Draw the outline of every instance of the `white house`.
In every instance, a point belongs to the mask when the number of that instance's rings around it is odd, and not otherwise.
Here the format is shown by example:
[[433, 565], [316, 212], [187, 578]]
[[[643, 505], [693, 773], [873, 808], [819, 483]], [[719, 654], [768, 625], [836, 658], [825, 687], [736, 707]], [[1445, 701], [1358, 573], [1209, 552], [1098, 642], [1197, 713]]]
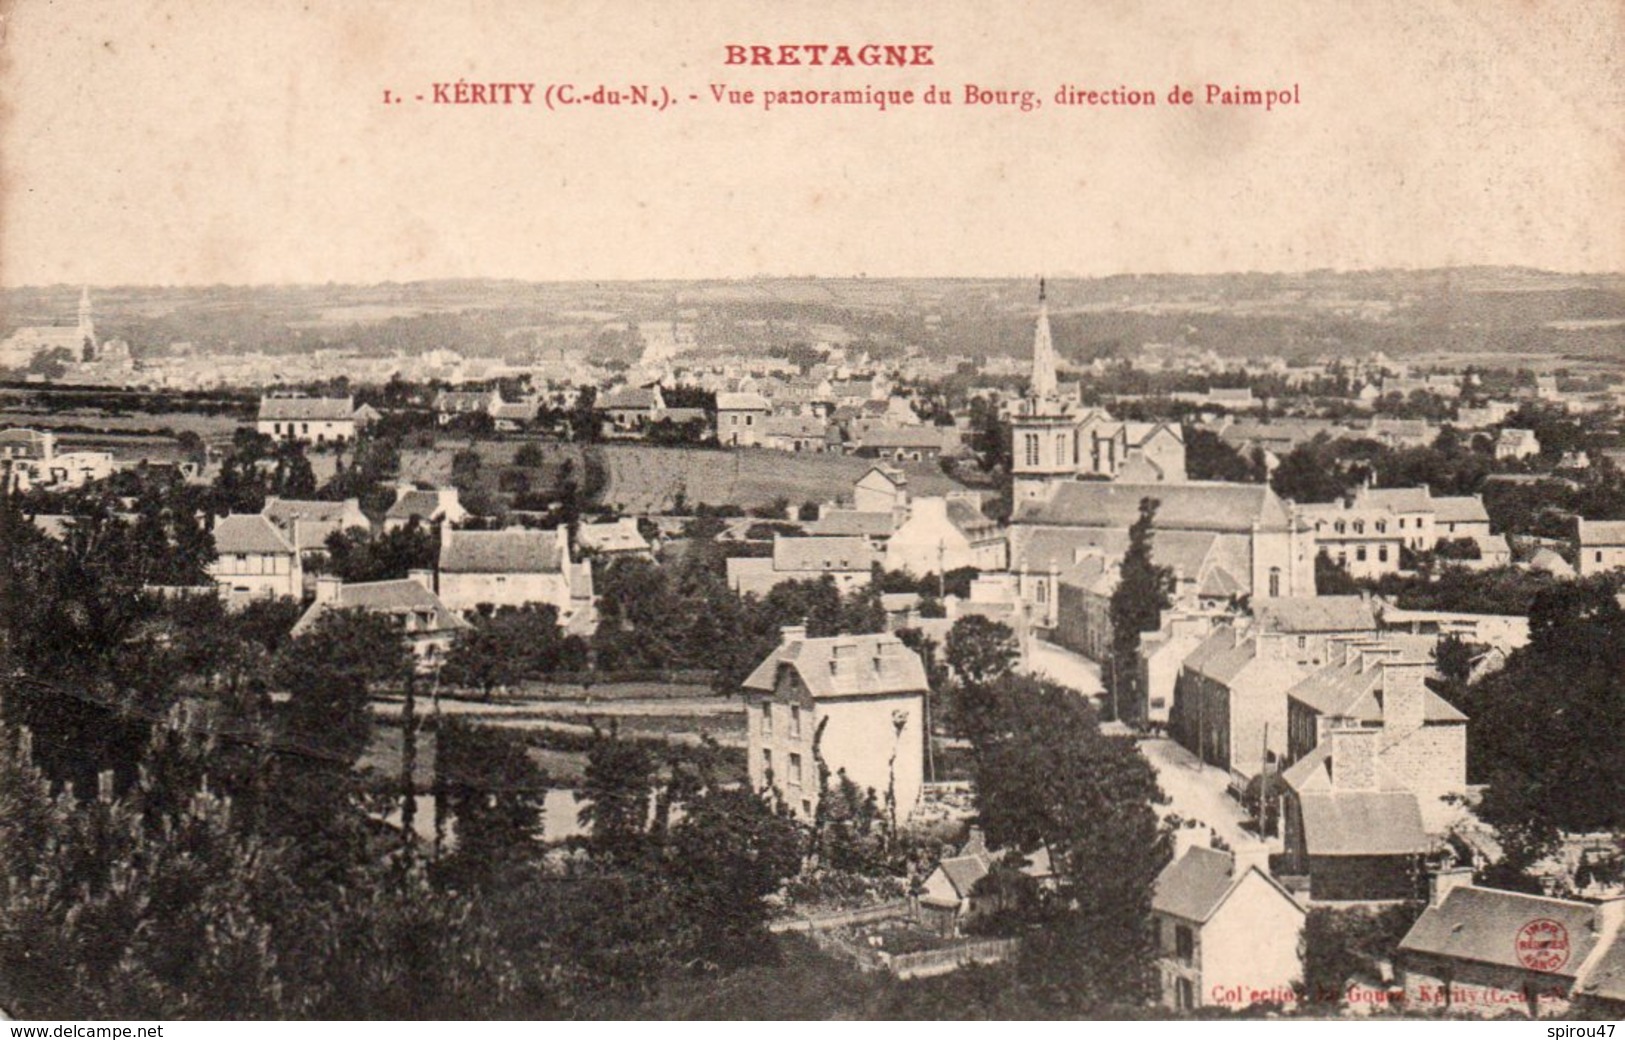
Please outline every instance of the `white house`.
[[303, 573], [299, 555], [293, 544], [265, 516], [258, 514], [233, 514], [216, 520], [213, 530], [217, 557], [209, 567], [210, 574], [232, 603], [261, 598], [290, 597], [298, 600], [303, 595]]
[[755, 446], [761, 444], [764, 421], [772, 408], [766, 398], [754, 393], [720, 392], [716, 396], [717, 434], [719, 441], [726, 446]]
[[257, 421], [257, 431], [275, 439], [311, 444], [338, 443], [354, 440], [360, 421], [352, 398], [321, 398], [268, 396], [261, 399]]
[[469, 516], [468, 511], [461, 505], [458, 489], [454, 487], [422, 490], [410, 485], [397, 487], [397, 498], [385, 513], [383, 525], [386, 532], [409, 526], [415, 519], [420, 525], [459, 524]]
[[727, 559], [727, 576], [730, 589], [742, 595], [764, 596], [782, 582], [820, 579], [828, 575], [842, 594], [868, 584], [872, 578], [872, 567], [880, 559], [868, 538], [831, 536], [785, 537], [775, 534], [771, 558], [737, 557]]
[[1538, 439], [1532, 430], [1506, 427], [1500, 430], [1494, 446], [1495, 459], [1524, 459], [1540, 454], [1541, 448]]
[[487, 603], [495, 607], [552, 604], [558, 611], [561, 625], [575, 622], [580, 614], [591, 611], [592, 591], [591, 569], [587, 562], [572, 562], [567, 528], [550, 531], [511, 529], [496, 531], [467, 531], [448, 528], [442, 530], [437, 594], [449, 609], [466, 612]]
[[284, 499], [273, 496], [266, 499], [262, 512], [295, 546], [307, 561], [312, 555], [325, 555], [328, 537], [337, 532], [354, 529], [364, 532], [370, 531], [370, 522], [360, 508], [358, 499], [353, 498], [340, 501], [315, 501]]
[[1590, 521], [1580, 518], [1577, 522], [1578, 571], [1581, 576], [1594, 575], [1625, 566], [1625, 521]]
[[389, 617], [396, 621], [420, 671], [432, 671], [447, 655], [459, 632], [469, 628], [469, 623], [447, 607], [432, 591], [433, 573], [427, 570], [415, 571], [406, 579], [348, 584], [338, 577], [322, 576], [317, 579], [315, 599], [290, 632], [296, 637], [310, 630], [324, 613], [330, 610], [360, 610]]
[[897, 822], [905, 819], [918, 802], [924, 779], [924, 699], [929, 687], [921, 658], [892, 635], [862, 635], [809, 638], [803, 625], [781, 629], [781, 643], [744, 681], [742, 690], [747, 712], [748, 776], [752, 790], [773, 790], [803, 819], [812, 820], [818, 797], [818, 760], [820, 756], [833, 777], [843, 774], [862, 790], [873, 789], [882, 805], [894, 804]]
[[1210, 1006], [1240, 1009], [1257, 1004], [1295, 1004], [1294, 984], [1304, 977], [1298, 943], [1307, 911], [1256, 862], [1197, 845], [1169, 864], [1156, 879], [1151, 913], [1156, 930], [1163, 1005], [1180, 1011]]
[[886, 543], [885, 567], [890, 570], [906, 571], [915, 575], [940, 574], [966, 567], [987, 571], [1004, 570], [1007, 560], [1007, 544], [1001, 527], [982, 513], [976, 494], [955, 493], [944, 497], [915, 498], [910, 505], [907, 519], [895, 529]]

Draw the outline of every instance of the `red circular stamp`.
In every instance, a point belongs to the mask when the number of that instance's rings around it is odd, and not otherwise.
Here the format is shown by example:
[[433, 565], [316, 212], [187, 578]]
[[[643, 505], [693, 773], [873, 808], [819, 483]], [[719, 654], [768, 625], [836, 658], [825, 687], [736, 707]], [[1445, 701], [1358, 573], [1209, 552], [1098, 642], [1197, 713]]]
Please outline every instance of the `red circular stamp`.
[[1560, 922], [1545, 917], [1528, 921], [1518, 932], [1515, 941], [1515, 949], [1520, 962], [1526, 967], [1536, 971], [1553, 972], [1560, 970], [1569, 960], [1571, 951], [1569, 935], [1566, 927]]

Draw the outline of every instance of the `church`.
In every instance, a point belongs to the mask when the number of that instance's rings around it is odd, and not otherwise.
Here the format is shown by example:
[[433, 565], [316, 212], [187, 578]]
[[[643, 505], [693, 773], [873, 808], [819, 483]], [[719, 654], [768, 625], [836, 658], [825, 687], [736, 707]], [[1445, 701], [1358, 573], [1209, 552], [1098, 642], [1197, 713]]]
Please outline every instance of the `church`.
[[1055, 351], [1041, 282], [1031, 388], [1011, 420], [1013, 439], [1013, 512], [1010, 529], [1010, 567], [1036, 628], [1049, 631], [1065, 626], [1066, 603], [1108, 596], [1143, 498], [1160, 502], [1154, 525], [1153, 559], [1175, 571], [1176, 599], [1194, 604], [1315, 594], [1313, 530], [1291, 503], [1282, 500], [1266, 485], [1187, 480], [1182, 427], [1173, 422], [1119, 422], [1099, 408], [1081, 408], [1058, 392]]
[[1033, 350], [1031, 386], [1012, 417], [1012, 453], [1013, 499], [1017, 503], [1047, 499], [1057, 484], [1082, 479], [1126, 480], [1138, 483], [1180, 482], [1186, 480], [1184, 435], [1178, 423], [1118, 421], [1102, 409], [1082, 407], [1059, 392], [1056, 355], [1048, 315], [1046, 292], [1041, 280]]
[[81, 292], [76, 325], [21, 327], [0, 344], [0, 368], [26, 368], [40, 355], [54, 351], [64, 351], [68, 355], [62, 359], [67, 365], [97, 361], [98, 343], [91, 314], [91, 304], [87, 287]]

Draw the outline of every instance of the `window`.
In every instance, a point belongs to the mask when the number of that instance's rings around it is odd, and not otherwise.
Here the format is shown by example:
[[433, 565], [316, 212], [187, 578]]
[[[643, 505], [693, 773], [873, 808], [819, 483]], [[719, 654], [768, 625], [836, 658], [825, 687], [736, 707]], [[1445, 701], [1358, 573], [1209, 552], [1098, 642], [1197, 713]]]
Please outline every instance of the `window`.
[[1367, 551], [1365, 546], [1359, 546], [1356, 550], [1356, 560], [1362, 562], [1366, 561], [1367, 555]]
[[1297, 649], [1302, 650], [1306, 649], [1307, 643], [1307, 637], [1303, 635], [1298, 635], [1296, 641]]
[[1179, 1010], [1192, 1010], [1195, 1006], [1193, 982], [1189, 979], [1180, 978], [1177, 982], [1176, 1002]]
[[790, 707], [789, 730], [789, 736], [793, 739], [799, 739], [801, 736], [801, 710], [799, 705], [793, 705]]
[[1346, 564], [1347, 560], [1347, 554], [1345, 550], [1339, 550], [1337, 554], [1337, 562], [1340, 564]]
[[745, 424], [749, 426], [753, 425], [753, 420], [754, 416], [747, 414], [745, 417]]
[[1344, 521], [1339, 520], [1334, 523], [1334, 531], [1339, 534], [1345, 533], [1346, 525]]
[[1194, 961], [1194, 936], [1192, 931], [1187, 925], [1175, 925], [1175, 948], [1176, 957], [1181, 963], [1190, 964]]
[[763, 748], [762, 751], [762, 764], [765, 777], [771, 777], [773, 766], [772, 754], [771, 750]]
[[1281, 596], [1281, 580], [1280, 569], [1271, 567], [1269, 578], [1269, 596], [1273, 598]]
[[1387, 525], [1385, 521], [1380, 520], [1375, 522], [1375, 529], [1377, 533], [1385, 533]]
[[1378, 547], [1378, 560], [1385, 563], [1389, 561], [1389, 551], [1386, 546]]
[[1045, 603], [1047, 600], [1047, 586], [1043, 581], [1039, 581], [1036, 586], [1035, 593], [1037, 603]]
[[1055, 463], [1058, 465], [1065, 464], [1066, 458], [1067, 436], [1064, 434], [1057, 434], [1055, 440]]
[[1039, 465], [1039, 434], [1026, 434], [1024, 438], [1025, 454], [1025, 464], [1030, 467], [1035, 467]]
[[1406, 526], [1406, 520], [1403, 516], [1399, 520], [1399, 527], [1402, 531]]
[[1364, 534], [1364, 521], [1355, 521], [1353, 524], [1353, 530], [1355, 534]]
[[788, 782], [792, 785], [798, 787], [802, 786], [803, 777], [802, 772], [802, 756], [798, 753], [789, 753]]
[[730, 416], [730, 425], [736, 426], [740, 424], [739, 423], [740, 416], [736, 414]]
[[769, 738], [773, 737], [772, 714], [772, 707], [771, 703], [763, 703], [761, 706], [761, 714], [760, 733], [762, 737]]
[[802, 811], [804, 815], [809, 817], [812, 816], [813, 810], [810, 799], [803, 799], [801, 803]]

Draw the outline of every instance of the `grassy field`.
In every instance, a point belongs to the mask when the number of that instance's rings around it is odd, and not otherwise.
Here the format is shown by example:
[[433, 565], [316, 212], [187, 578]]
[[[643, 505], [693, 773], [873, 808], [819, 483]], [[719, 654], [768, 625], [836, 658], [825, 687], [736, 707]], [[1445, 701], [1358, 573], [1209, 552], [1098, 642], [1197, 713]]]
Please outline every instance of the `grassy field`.
[[[669, 509], [680, 492], [690, 506], [731, 504], [747, 508], [767, 504], [782, 496], [796, 506], [808, 501], [819, 502], [850, 495], [853, 483], [874, 465], [873, 460], [847, 456], [787, 453], [765, 449], [718, 451], [656, 448], [647, 446], [622, 444], [602, 446], [610, 477], [603, 496], [604, 503], [629, 512], [660, 512]], [[960, 487], [933, 464], [905, 463], [912, 492], [917, 495], [940, 494]]]
[[[768, 504], [783, 496], [794, 506], [849, 496], [854, 482], [874, 464], [873, 460], [849, 456], [787, 453], [765, 449], [713, 450], [656, 447], [637, 444], [577, 445], [538, 441], [544, 457], [543, 466], [523, 468], [533, 490], [551, 490], [564, 463], [571, 460], [578, 483], [585, 477], [585, 452], [594, 453], [603, 463], [609, 478], [600, 498], [601, 504], [628, 513], [660, 513], [670, 511], [680, 496], [690, 507], [732, 505], [747, 509]], [[446, 440], [431, 449], [409, 449], [402, 452], [402, 479], [444, 486], [451, 482], [453, 456], [471, 445], [465, 440]], [[479, 485], [494, 493], [502, 471], [511, 469], [521, 441], [482, 441], [472, 445], [482, 458]], [[937, 495], [961, 487], [932, 463], [906, 463], [902, 468], [909, 474], [911, 491], [917, 495]]]

